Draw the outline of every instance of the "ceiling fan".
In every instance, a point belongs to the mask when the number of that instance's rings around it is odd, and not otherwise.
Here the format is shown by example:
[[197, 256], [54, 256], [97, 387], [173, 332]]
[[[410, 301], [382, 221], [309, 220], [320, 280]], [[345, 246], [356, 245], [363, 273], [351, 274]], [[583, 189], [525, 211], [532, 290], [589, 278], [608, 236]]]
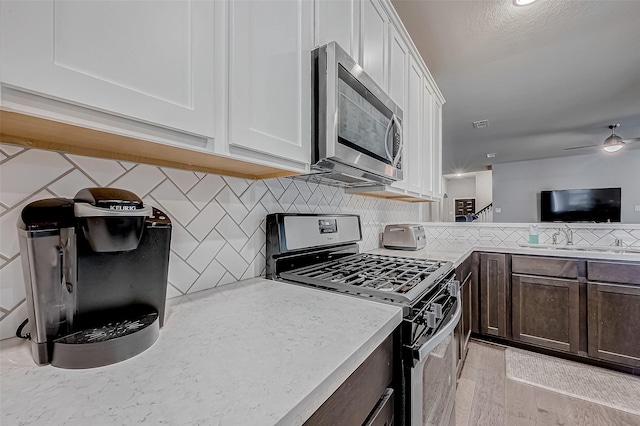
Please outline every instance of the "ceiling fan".
[[575, 147], [565, 148], [566, 151], [572, 150], [589, 148], [600, 147], [606, 152], [612, 153], [617, 151], [624, 147], [625, 144], [636, 142], [640, 142], [640, 137], [629, 139], [623, 140], [620, 136], [615, 133], [616, 128], [620, 127], [620, 124], [613, 124], [608, 126], [612, 133], [609, 137], [606, 138], [603, 144], [599, 145], [588, 145]]

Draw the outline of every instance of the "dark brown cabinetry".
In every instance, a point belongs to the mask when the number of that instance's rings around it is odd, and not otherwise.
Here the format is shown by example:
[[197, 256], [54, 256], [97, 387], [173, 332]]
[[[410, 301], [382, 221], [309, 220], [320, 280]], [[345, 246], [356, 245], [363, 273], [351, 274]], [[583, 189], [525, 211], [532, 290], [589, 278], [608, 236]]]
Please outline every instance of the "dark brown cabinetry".
[[305, 426], [318, 425], [363, 425], [366, 421], [376, 424], [393, 426], [393, 393], [390, 388], [393, 377], [393, 335], [391, 335], [368, 357], [304, 424]]
[[605, 262], [588, 262], [588, 282], [587, 286], [588, 308], [588, 350], [589, 356], [635, 367], [640, 367], [640, 333], [638, 329], [640, 322], [640, 265]]
[[580, 326], [581, 322], [580, 303], [580, 287], [579, 274], [584, 276], [585, 262], [577, 259], [570, 259], [513, 255], [511, 259], [512, 280], [511, 299], [512, 321], [512, 338], [515, 340], [565, 352], [578, 353], [580, 349]]
[[454, 334], [457, 341], [457, 349], [458, 353], [457, 368], [458, 376], [461, 372], [466, 355], [469, 341], [472, 329], [472, 323], [473, 315], [478, 312], [474, 307], [472, 301], [473, 290], [477, 283], [477, 272], [476, 274], [478, 253], [474, 253], [456, 268], [456, 277], [461, 282], [460, 291], [460, 297], [462, 305], [462, 315]]
[[508, 331], [507, 327], [509, 314], [507, 308], [507, 301], [510, 297], [509, 293], [508, 278], [508, 255], [499, 253], [480, 253], [480, 332], [483, 334], [501, 337], [508, 337]]
[[480, 309], [480, 334], [520, 343], [532, 348], [538, 347], [575, 355], [579, 358], [601, 361], [604, 365], [640, 374], [640, 333], [637, 328], [640, 323], [640, 264], [616, 261], [602, 261], [568, 258], [480, 253], [479, 296], [472, 298], [472, 303]]
[[580, 327], [579, 304], [579, 284], [577, 280], [572, 280], [512, 274], [512, 339], [540, 346], [567, 352], [578, 353], [579, 349], [579, 331]]

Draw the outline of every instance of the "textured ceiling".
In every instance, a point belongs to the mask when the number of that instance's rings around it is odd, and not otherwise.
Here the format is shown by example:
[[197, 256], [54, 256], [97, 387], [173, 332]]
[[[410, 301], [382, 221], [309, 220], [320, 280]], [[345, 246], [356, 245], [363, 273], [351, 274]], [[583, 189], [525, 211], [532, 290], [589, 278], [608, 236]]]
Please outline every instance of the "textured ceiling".
[[[618, 132], [624, 139], [640, 137], [640, 1], [550, 1], [542, 0], [526, 7], [515, 7], [511, 0], [491, 1], [458, 1], [392, 0], [393, 4], [446, 98], [443, 114], [443, 173], [480, 170], [491, 164], [598, 152], [597, 148], [564, 151], [564, 148], [602, 143], [609, 134], [608, 123], [622, 123]], [[489, 127], [475, 130], [472, 121], [489, 119]], [[640, 149], [639, 141], [624, 149]], [[487, 159], [486, 153], [498, 153], [495, 159]]]

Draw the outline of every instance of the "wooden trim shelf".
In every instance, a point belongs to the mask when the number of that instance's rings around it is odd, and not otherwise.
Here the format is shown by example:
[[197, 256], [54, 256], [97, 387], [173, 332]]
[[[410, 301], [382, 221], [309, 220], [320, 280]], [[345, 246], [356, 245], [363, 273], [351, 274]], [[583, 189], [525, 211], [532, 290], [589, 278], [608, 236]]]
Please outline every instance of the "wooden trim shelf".
[[247, 162], [221, 155], [163, 144], [73, 125], [8, 111], [0, 111], [0, 141], [35, 148], [59, 151], [86, 156], [104, 158], [210, 173], [232, 176], [253, 180], [296, 175], [291, 171]]

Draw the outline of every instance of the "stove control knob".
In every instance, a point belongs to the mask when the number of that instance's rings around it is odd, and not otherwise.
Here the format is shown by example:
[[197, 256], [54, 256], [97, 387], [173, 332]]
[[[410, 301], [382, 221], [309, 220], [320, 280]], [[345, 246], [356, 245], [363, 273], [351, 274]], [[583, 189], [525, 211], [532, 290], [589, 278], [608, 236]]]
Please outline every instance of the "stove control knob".
[[426, 325], [431, 328], [435, 328], [436, 324], [436, 316], [434, 312], [430, 312], [428, 311], [424, 313], [424, 316], [426, 320]]
[[451, 280], [448, 284], [448, 290], [449, 292], [452, 296], [457, 297], [459, 293], [460, 289], [460, 281], [456, 280]]
[[433, 303], [431, 307], [431, 310], [437, 319], [439, 319], [443, 318], [443, 305], [438, 303]]

